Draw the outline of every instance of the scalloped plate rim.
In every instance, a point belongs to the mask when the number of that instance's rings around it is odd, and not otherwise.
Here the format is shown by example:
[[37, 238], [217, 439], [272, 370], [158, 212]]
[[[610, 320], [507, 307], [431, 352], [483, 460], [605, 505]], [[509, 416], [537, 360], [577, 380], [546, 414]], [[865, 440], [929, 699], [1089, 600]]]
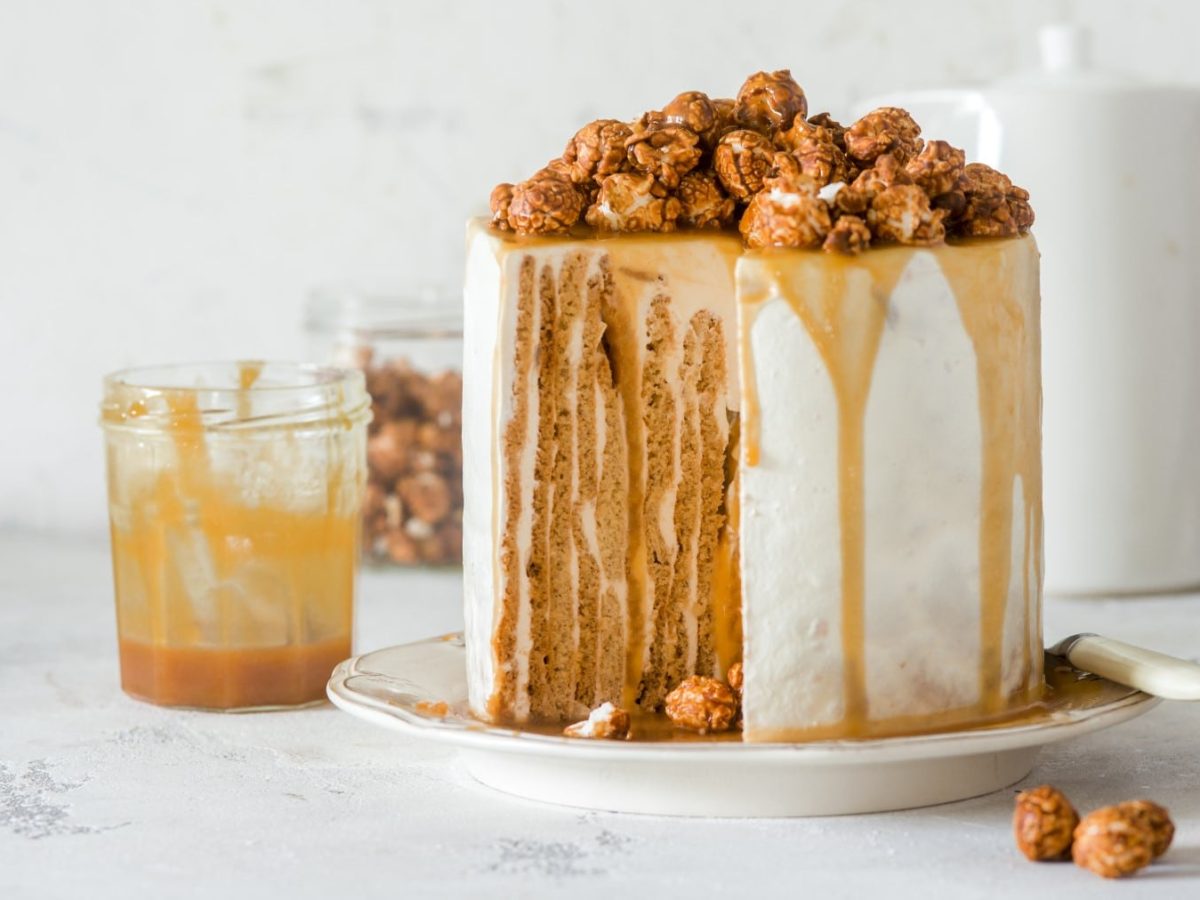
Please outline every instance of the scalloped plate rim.
[[[690, 743], [589, 741], [527, 732], [488, 724], [456, 714], [443, 717], [419, 712], [357, 692], [349, 682], [359, 676], [398, 681], [396, 675], [362, 670], [367, 661], [431, 645], [462, 648], [462, 633], [452, 633], [370, 651], [341, 662], [334, 670], [327, 686], [327, 696], [336, 707], [358, 718], [419, 738], [477, 751], [583, 759], [664, 761], [682, 757], [710, 763], [726, 760], [776, 762], [855, 765], [956, 756], [968, 756], [1040, 747], [1115, 726], [1150, 711], [1162, 700], [1137, 691], [1102, 706], [1062, 713], [1059, 720], [897, 737], [793, 743], [694, 742]], [[466, 680], [465, 651], [461, 679]]]

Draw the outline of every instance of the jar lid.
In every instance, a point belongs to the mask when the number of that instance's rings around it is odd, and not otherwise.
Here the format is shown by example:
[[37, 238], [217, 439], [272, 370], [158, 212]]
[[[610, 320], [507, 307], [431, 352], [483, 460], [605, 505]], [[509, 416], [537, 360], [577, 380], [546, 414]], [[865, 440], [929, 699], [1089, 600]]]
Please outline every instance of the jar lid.
[[461, 338], [463, 333], [463, 311], [458, 298], [432, 290], [403, 293], [374, 292], [351, 288], [327, 287], [314, 292], [306, 305], [305, 328], [310, 334], [335, 335], [364, 342], [382, 338], [412, 339]]

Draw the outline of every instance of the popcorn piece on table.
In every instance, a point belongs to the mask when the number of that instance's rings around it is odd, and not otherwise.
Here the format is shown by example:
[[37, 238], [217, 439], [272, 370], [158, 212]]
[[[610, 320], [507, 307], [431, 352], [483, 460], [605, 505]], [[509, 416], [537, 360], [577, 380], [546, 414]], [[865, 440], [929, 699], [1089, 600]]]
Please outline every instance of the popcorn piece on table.
[[1018, 793], [1014, 806], [1013, 829], [1018, 849], [1031, 861], [1064, 860], [1069, 855], [1075, 827], [1079, 824], [1079, 816], [1070, 802], [1062, 792], [1050, 785], [1043, 785]]
[[1105, 878], [1115, 878], [1131, 875], [1149, 864], [1154, 859], [1155, 831], [1139, 813], [1117, 806], [1110, 806], [1093, 811], [1083, 818], [1074, 831], [1072, 858], [1077, 865]]

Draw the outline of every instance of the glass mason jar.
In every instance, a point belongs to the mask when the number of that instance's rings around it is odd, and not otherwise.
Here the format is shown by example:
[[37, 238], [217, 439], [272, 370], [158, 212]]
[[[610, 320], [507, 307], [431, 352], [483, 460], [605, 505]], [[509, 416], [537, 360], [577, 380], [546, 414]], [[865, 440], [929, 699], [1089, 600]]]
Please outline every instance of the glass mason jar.
[[365, 444], [369, 405], [361, 372], [305, 365], [247, 362], [149, 367], [118, 372], [105, 378], [100, 421], [105, 435], [113, 569], [123, 689], [132, 696], [162, 705], [214, 709], [272, 708], [321, 701], [331, 669], [350, 654], [361, 501], [365, 480]]
[[364, 555], [368, 561], [395, 565], [460, 566], [462, 559], [462, 459], [461, 436], [462, 373], [462, 314], [460, 304], [432, 296], [387, 296], [328, 290], [314, 294], [307, 307], [306, 326], [316, 360], [363, 369], [374, 412], [367, 443], [368, 483], [364, 504]]

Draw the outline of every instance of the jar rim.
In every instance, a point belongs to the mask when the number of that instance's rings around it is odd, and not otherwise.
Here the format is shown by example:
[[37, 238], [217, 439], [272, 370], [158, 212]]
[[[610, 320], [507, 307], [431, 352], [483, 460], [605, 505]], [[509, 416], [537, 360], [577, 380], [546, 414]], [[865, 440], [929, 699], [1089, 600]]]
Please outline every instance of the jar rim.
[[305, 308], [305, 329], [311, 334], [335, 334], [339, 336], [351, 336], [361, 341], [381, 338], [420, 339], [457, 339], [463, 336], [463, 312], [460, 304], [451, 303], [448, 293], [430, 290], [407, 292], [368, 291], [355, 288], [325, 287], [311, 293]]
[[253, 360], [216, 362], [192, 362], [137, 366], [114, 371], [104, 377], [100, 419], [102, 427], [158, 431], [189, 418], [205, 429], [226, 428], [318, 427], [334, 421], [356, 422], [370, 413], [370, 400], [361, 370], [315, 364]]

